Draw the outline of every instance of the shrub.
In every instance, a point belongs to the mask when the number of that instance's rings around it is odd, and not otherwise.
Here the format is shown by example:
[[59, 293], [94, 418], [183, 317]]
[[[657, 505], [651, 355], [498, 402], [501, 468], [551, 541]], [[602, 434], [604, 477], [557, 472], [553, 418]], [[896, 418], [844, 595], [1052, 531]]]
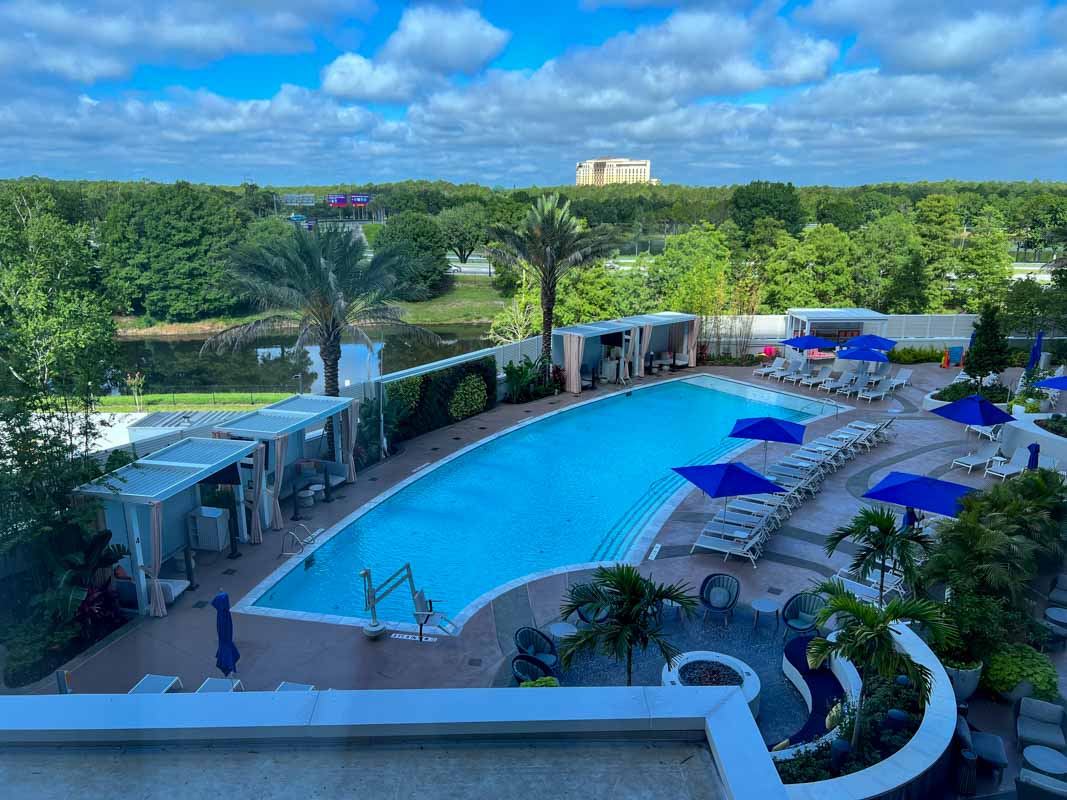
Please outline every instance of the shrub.
[[703, 355], [698, 361], [701, 365], [751, 367], [763, 363], [766, 359], [760, 356], [749, 354], [745, 354], [738, 356], [733, 356], [722, 354], [715, 355]]
[[458, 386], [467, 376], [476, 375], [482, 380], [486, 394], [484, 405], [479, 411], [493, 407], [496, 403], [497, 368], [495, 358], [488, 356], [477, 360], [470, 361], [424, 375], [420, 397], [416, 407], [408, 418], [396, 421], [390, 436], [393, 441], [403, 441], [452, 423], [455, 419], [451, 415], [451, 402]]
[[83, 643], [77, 626], [70, 624], [53, 628], [42, 621], [38, 620], [18, 627], [6, 641], [7, 657], [4, 667], [4, 683], [11, 688], [24, 686], [45, 677], [72, 657], [81, 649]]
[[982, 685], [990, 691], [1009, 693], [1023, 680], [1032, 684], [1036, 698], [1050, 701], [1055, 700], [1058, 694], [1056, 669], [1049, 658], [1029, 645], [1021, 643], [1003, 645], [990, 655], [982, 675]]
[[933, 399], [940, 401], [952, 402], [975, 394], [979, 394], [994, 403], [1005, 403], [1008, 399], [1009, 392], [1007, 387], [1000, 384], [989, 386], [976, 387], [975, 383], [966, 381], [951, 384], [942, 389], [934, 395]]
[[459, 421], [479, 413], [485, 409], [487, 400], [487, 389], [485, 383], [479, 375], [469, 375], [460, 382], [455, 391], [449, 404], [449, 412], [454, 421]]
[[1067, 437], [1067, 417], [1057, 413], [1048, 418], [1035, 420], [1035, 424], [1049, 432], [1062, 437]]
[[550, 676], [546, 676], [532, 681], [525, 681], [520, 684], [520, 688], [555, 688], [561, 686], [557, 678]]
[[898, 347], [888, 351], [888, 357], [891, 363], [900, 364], [939, 363], [942, 361], [944, 350], [937, 348], [920, 348]]
[[386, 384], [387, 402], [397, 421], [405, 420], [413, 414], [418, 405], [421, 396], [423, 376], [413, 376]]
[[1000, 598], [981, 595], [964, 589], [953, 589], [951, 596], [945, 603], [942, 610], [946, 618], [955, 628], [959, 637], [953, 641], [934, 642], [934, 648], [942, 662], [949, 666], [962, 669], [975, 667], [976, 662], [982, 662], [1003, 643], [1017, 638], [1017, 632], [1009, 630], [1012, 620], [1008, 617], [1004, 600]]

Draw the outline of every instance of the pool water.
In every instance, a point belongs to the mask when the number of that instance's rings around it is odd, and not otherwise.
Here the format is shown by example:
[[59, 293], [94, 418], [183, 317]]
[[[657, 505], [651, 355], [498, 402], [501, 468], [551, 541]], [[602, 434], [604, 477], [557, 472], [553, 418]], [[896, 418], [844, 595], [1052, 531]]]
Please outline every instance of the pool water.
[[[684, 481], [670, 467], [714, 462], [748, 442], [727, 437], [736, 419], [766, 415], [798, 422], [824, 412], [827, 404], [708, 376], [697, 376], [611, 396], [539, 419], [471, 449], [423, 475], [351, 522], [314, 552], [312, 560], [303, 559], [253, 603], [257, 606], [322, 614], [367, 617], [360, 570], [370, 566], [376, 586], [406, 562], [411, 563], [416, 586], [434, 600], [434, 608], [453, 618], [482, 594], [527, 574], [572, 564], [624, 558], [646, 522]], [[403, 587], [378, 604], [379, 619], [409, 623], [413, 620], [410, 593]]]

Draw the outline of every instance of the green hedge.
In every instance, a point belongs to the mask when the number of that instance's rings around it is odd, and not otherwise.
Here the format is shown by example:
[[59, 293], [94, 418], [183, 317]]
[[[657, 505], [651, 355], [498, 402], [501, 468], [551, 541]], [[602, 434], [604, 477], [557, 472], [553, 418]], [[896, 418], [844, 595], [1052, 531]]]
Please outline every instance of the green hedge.
[[953, 402], [975, 394], [979, 395], [994, 403], [1006, 403], [1008, 398], [1008, 388], [999, 383], [992, 386], [983, 386], [977, 389], [973, 382], [963, 381], [948, 385], [932, 396], [935, 401]]
[[940, 363], [943, 357], [944, 351], [938, 348], [921, 348], [897, 347], [888, 352], [889, 359], [892, 363], [901, 364]]

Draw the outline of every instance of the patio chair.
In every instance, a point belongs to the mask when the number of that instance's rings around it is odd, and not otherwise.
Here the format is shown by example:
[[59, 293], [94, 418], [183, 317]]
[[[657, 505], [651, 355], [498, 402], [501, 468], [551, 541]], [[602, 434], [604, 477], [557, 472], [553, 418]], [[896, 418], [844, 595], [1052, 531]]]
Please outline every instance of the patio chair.
[[858, 374], [851, 376], [851, 380], [835, 388], [835, 392], [839, 394], [843, 394], [847, 397], [854, 393], [861, 391], [865, 384], [865, 380]]
[[858, 399], [867, 399], [869, 404], [875, 399], [882, 400], [886, 397], [888, 390], [882, 377], [879, 377], [868, 387], [859, 391], [857, 395]]
[[1002, 432], [1003, 427], [1002, 423], [989, 426], [975, 425], [968, 425], [965, 429], [966, 432], [974, 432], [980, 439], [985, 438], [991, 441], [998, 441]]
[[1004, 770], [1008, 765], [1008, 760], [1003, 740], [1001, 736], [971, 730], [969, 723], [963, 716], [957, 715], [956, 737], [961, 749], [969, 750], [975, 753], [979, 762], [986, 765], [993, 771], [998, 787]]
[[785, 363], [785, 357], [778, 357], [769, 365], [757, 368], [753, 370], [753, 376], [766, 377], [777, 370], [781, 369]]
[[786, 603], [783, 609], [782, 618], [785, 624], [787, 637], [790, 633], [804, 634], [813, 632], [817, 630], [816, 616], [826, 604], [825, 599], [820, 595], [810, 592], [801, 592], [792, 596]]
[[773, 378], [774, 379], [779, 380], [786, 375], [790, 374], [796, 370], [792, 362], [787, 360], [785, 364], [780, 368], [772, 372], [766, 376], [769, 379]]
[[146, 674], [129, 690], [127, 694], [162, 694], [177, 691], [182, 691], [184, 687], [181, 680], [178, 676], [169, 676], [154, 674]]
[[607, 609], [600, 609], [597, 613], [592, 606], [580, 606], [577, 611], [577, 615], [580, 621], [586, 625], [606, 623], [610, 615]]
[[1016, 726], [1018, 745], [1020, 751], [1029, 745], [1041, 745], [1062, 751], [1067, 744], [1063, 730], [1064, 708], [1057, 704], [1026, 697], [1021, 699], [1017, 711]]
[[812, 387], [820, 385], [830, 379], [832, 372], [832, 366], [822, 366], [816, 374], [803, 378], [799, 380], [799, 385], [803, 386]]
[[780, 382], [784, 382], [797, 383], [803, 379], [807, 378], [811, 373], [811, 367], [802, 362], [800, 363], [802, 364], [788, 374], [779, 378]]
[[855, 372], [845, 372], [838, 379], [829, 381], [819, 386], [819, 388], [831, 393], [842, 387], [849, 386], [855, 381], [857, 376]]
[[196, 689], [195, 693], [223, 693], [238, 692], [245, 691], [241, 679], [231, 678], [209, 677]]
[[701, 604], [704, 608], [704, 622], [706, 623], [708, 614], [722, 614], [724, 618], [724, 627], [727, 626], [740, 593], [740, 584], [737, 578], [729, 574], [723, 573], [712, 573], [703, 580], [699, 592]]
[[762, 553], [762, 549], [765, 538], [761, 535], [753, 536], [746, 540], [731, 539], [701, 533], [691, 549], [691, 554], [698, 549], [724, 554], [724, 562], [732, 555], [737, 555], [749, 559], [754, 569], [756, 568], [756, 561]]
[[984, 474], [987, 477], [991, 475], [1003, 479], [1020, 474], [1025, 471], [1027, 465], [1029, 460], [1029, 450], [1025, 447], [1017, 447], [1012, 455], [1010, 460], [1006, 462], [995, 462], [986, 467]]
[[894, 391], [903, 386], [909, 385], [909, 384], [913, 371], [912, 369], [900, 369], [896, 374], [889, 379], [889, 390]]
[[969, 475], [974, 468], [984, 468], [988, 467], [992, 460], [999, 455], [999, 444], [992, 443], [977, 451], [972, 452], [965, 456], [955, 459], [952, 463], [952, 467], [958, 467], [967, 469]]
[[512, 658], [511, 667], [513, 676], [519, 684], [529, 681], [533, 681], [547, 677], [553, 677], [551, 670], [536, 658], [522, 654], [518, 654]]
[[529, 626], [519, 628], [514, 635], [514, 641], [516, 648], [520, 654], [531, 656], [551, 670], [556, 668], [560, 664], [556, 644], [547, 636], [538, 629]]
[[315, 685], [303, 683], [287, 681], [283, 681], [276, 687], [275, 692], [308, 692], [315, 691], [316, 689]]
[[1067, 782], [1052, 777], [1024, 767], [1020, 771], [1015, 780], [1016, 792], [1016, 800], [1060, 800], [1067, 797]]

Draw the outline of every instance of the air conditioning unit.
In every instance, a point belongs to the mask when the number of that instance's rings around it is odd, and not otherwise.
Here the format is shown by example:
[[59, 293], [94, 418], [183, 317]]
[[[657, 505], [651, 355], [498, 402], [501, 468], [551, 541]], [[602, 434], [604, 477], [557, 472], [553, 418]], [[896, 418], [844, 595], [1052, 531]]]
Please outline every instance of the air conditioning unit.
[[225, 550], [229, 545], [229, 510], [202, 506], [191, 511], [187, 520], [190, 542], [193, 549], [219, 552]]

